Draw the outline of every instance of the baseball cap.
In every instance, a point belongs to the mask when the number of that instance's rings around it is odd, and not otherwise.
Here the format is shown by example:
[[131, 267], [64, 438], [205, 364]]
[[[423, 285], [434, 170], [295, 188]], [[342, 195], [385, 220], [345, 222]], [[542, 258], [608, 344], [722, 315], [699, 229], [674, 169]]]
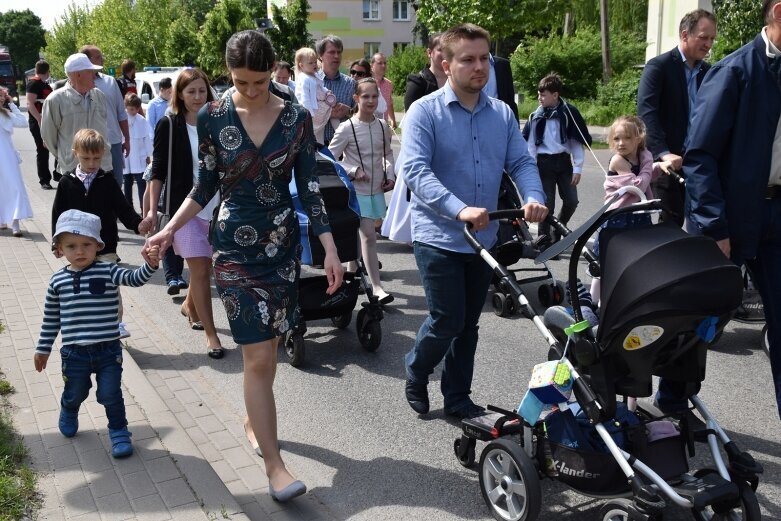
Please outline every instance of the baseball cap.
[[60, 234], [65, 233], [70, 233], [82, 236], [91, 237], [97, 241], [101, 249], [105, 248], [105, 244], [100, 237], [101, 224], [99, 216], [77, 210], [67, 210], [58, 217], [55, 233], [53, 239], [55, 242]]
[[64, 66], [66, 74], [67, 73], [77, 72], [85, 70], [99, 70], [103, 68], [102, 66], [93, 64], [89, 59], [85, 53], [76, 53], [69, 56], [66, 60]]

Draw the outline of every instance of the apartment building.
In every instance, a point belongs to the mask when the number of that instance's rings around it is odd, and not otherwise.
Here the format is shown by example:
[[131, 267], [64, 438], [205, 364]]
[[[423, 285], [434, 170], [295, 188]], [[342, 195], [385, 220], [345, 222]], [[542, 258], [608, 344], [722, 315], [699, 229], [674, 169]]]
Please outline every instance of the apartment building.
[[[377, 52], [382, 52], [389, 56], [397, 46], [404, 46], [414, 42], [412, 31], [415, 24], [415, 13], [412, 0], [309, 0], [310, 6], [308, 29], [316, 41], [325, 35], [332, 34], [339, 36], [344, 43], [343, 67], [347, 67], [352, 60], [364, 57], [370, 57]], [[278, 3], [285, 3], [285, 0], [269, 0]]]

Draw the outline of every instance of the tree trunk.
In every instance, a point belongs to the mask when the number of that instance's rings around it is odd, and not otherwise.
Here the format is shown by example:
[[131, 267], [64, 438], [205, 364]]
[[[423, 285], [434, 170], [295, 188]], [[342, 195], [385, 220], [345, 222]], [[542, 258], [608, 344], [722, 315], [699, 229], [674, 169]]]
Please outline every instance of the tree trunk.
[[563, 34], [564, 38], [572, 36], [573, 30], [573, 18], [572, 13], [569, 11], [565, 13], [564, 21]]
[[608, 0], [600, 0], [600, 14], [601, 36], [602, 51], [603, 71], [603, 82], [608, 83], [612, 75], [611, 59], [610, 54], [609, 22], [608, 9]]

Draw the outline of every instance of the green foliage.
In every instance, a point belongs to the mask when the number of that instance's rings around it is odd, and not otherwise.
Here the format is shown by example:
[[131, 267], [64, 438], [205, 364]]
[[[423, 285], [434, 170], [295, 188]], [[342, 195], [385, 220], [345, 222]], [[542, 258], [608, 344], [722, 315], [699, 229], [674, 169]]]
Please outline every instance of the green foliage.
[[0, 43], [8, 47], [14, 62], [22, 72], [33, 67], [35, 63], [39, 58], [39, 50], [46, 44], [45, 31], [42, 26], [40, 18], [28, 9], [22, 11], [11, 10], [0, 14]]
[[[633, 32], [645, 38], [647, 26], [648, 0], [608, 0], [609, 27], [611, 31]], [[570, 0], [569, 10], [573, 17], [576, 28], [593, 27], [600, 28], [600, 15], [599, 0]]]
[[176, 18], [169, 27], [168, 35], [163, 48], [161, 64], [166, 65], [196, 65], [198, 58], [198, 48], [197, 44], [199, 27], [196, 20], [195, 16], [189, 14]]
[[757, 2], [753, 0], [713, 0], [713, 10], [718, 22], [718, 37], [712, 51], [712, 59], [717, 60], [736, 50], [752, 40], [765, 24], [761, 17], [761, 10]]
[[614, 106], [621, 105], [630, 107], [629, 112], [634, 113], [636, 109], [637, 93], [642, 72], [639, 68], [632, 68], [624, 71], [620, 74], [614, 75], [607, 84], [600, 83], [597, 87], [597, 94], [596, 99], [598, 103], [609, 106]]
[[386, 77], [394, 84], [393, 93], [398, 96], [404, 96], [406, 85], [406, 79], [409, 74], [416, 73], [429, 66], [429, 60], [425, 48], [420, 46], [408, 45], [403, 50], [395, 49], [393, 55], [387, 58], [387, 62]]
[[[564, 38], [555, 35], [541, 38], [529, 38], [520, 44], [511, 57], [513, 76], [519, 83], [520, 91], [531, 96], [536, 96], [536, 88], [540, 79], [550, 72], [556, 72], [561, 76], [564, 83], [563, 96], [571, 98], [594, 98], [597, 93], [597, 86], [602, 77], [600, 32], [591, 28], [581, 28], [572, 37]], [[618, 75], [628, 68], [643, 61], [646, 41], [638, 39], [634, 33], [618, 32], [611, 36], [612, 65], [614, 74]]]
[[[0, 521], [35, 518], [35, 510], [41, 505], [36, 493], [36, 476], [25, 463], [26, 451], [19, 435], [14, 429], [10, 413], [11, 408], [6, 399], [6, 392], [0, 395]], [[0, 388], [13, 393], [13, 387], [4, 379], [0, 377]]]
[[65, 77], [64, 68], [64, 63], [68, 56], [76, 52], [84, 40], [89, 18], [89, 12], [87, 8], [77, 5], [75, 1], [68, 6], [65, 13], [54, 25], [51, 31], [46, 33], [45, 56], [50, 65], [52, 77], [61, 78]]
[[200, 49], [198, 65], [212, 78], [225, 74], [224, 57], [227, 40], [236, 32], [255, 28], [254, 18], [262, 18], [266, 16], [265, 3], [248, 0], [219, 0], [211, 11], [207, 15], [198, 35]]
[[274, 28], [266, 31], [266, 35], [271, 39], [278, 59], [293, 63], [295, 52], [299, 49], [305, 47], [313, 47], [315, 42], [307, 28], [307, 22], [310, 6], [308, 0], [292, 0], [285, 6], [280, 8], [276, 3], [271, 5]]

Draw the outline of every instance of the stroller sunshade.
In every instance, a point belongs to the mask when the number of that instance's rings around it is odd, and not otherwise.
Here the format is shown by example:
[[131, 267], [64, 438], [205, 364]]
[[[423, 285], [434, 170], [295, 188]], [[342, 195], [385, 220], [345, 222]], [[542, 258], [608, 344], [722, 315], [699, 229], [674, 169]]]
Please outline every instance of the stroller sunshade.
[[611, 232], [604, 244], [600, 238], [602, 249], [602, 276], [599, 339], [605, 343], [629, 323], [643, 317], [723, 316], [732, 312], [740, 305], [742, 296], [741, 270], [727, 259], [712, 240], [705, 237], [689, 235], [677, 227], [661, 224], [625, 230], [604, 230]]

